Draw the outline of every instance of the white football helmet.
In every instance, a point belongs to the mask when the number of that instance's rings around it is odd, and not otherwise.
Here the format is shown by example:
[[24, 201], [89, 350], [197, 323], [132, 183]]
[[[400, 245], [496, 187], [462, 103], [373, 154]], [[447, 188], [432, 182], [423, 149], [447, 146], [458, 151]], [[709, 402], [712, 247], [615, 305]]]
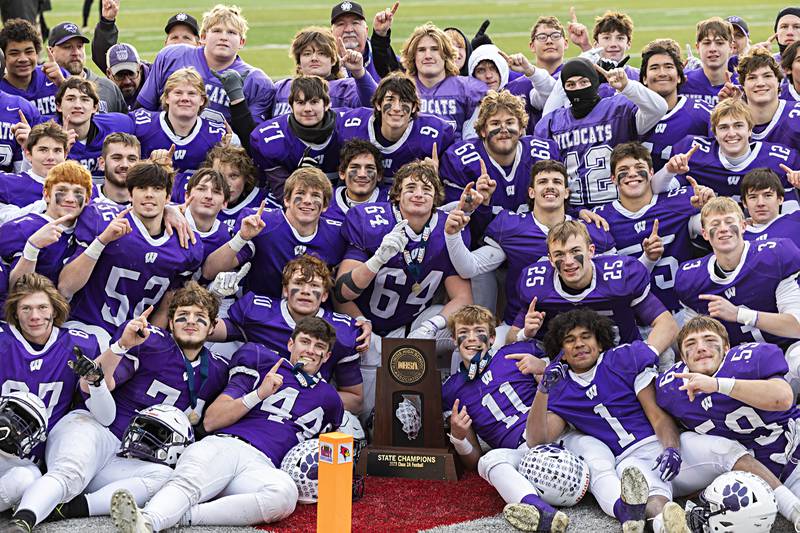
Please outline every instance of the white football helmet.
[[415, 440], [417, 437], [421, 428], [422, 420], [419, 412], [416, 406], [407, 397], [399, 403], [395, 413], [395, 415], [402, 424], [402, 429], [410, 440]]
[[543, 444], [531, 448], [520, 462], [518, 469], [531, 483], [537, 490], [544, 501], [555, 506], [574, 506], [581, 500], [588, 490], [590, 479], [589, 467], [584, 459], [556, 444]]
[[305, 504], [317, 502], [318, 492], [318, 467], [319, 439], [309, 439], [294, 446], [285, 456], [281, 464], [281, 469], [293, 479], [297, 487], [299, 496], [298, 501]]
[[732, 471], [719, 476], [700, 495], [701, 505], [694, 506], [687, 504], [687, 518], [692, 531], [701, 531], [705, 533], [757, 533], [770, 531], [777, 515], [777, 506], [773, 491], [766, 482], [754, 474], [738, 471]]
[[174, 406], [163, 404], [158, 404], [146, 408], [138, 412], [131, 420], [123, 436], [122, 443], [119, 455], [174, 466], [186, 447], [193, 443], [195, 439], [192, 425], [184, 412]]
[[46, 407], [42, 400], [32, 392], [14, 391], [0, 397], [0, 451], [21, 458], [27, 457], [37, 445], [45, 441], [49, 416]]

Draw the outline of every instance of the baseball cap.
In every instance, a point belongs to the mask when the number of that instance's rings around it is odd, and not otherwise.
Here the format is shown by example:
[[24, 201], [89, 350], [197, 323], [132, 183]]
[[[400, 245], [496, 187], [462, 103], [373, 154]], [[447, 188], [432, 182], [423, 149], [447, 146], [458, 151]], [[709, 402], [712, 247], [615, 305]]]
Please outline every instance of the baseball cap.
[[745, 35], [745, 36], [749, 37], [749, 28], [747, 24], [741, 17], [735, 16], [730, 16], [726, 18], [729, 23], [740, 28]]
[[347, 0], [333, 6], [331, 13], [331, 25], [340, 16], [346, 14], [352, 14], [357, 16], [364, 20], [365, 18], [362, 6], [360, 4]]
[[81, 33], [80, 28], [76, 24], [69, 22], [64, 22], [57, 25], [50, 30], [48, 41], [48, 46], [57, 46], [73, 38], [79, 38], [85, 42], [83, 43], [89, 43], [91, 40]]
[[139, 55], [134, 46], [126, 43], [117, 43], [107, 50], [107, 64], [113, 75], [115, 75], [122, 71], [138, 72], [140, 61]]
[[195, 35], [199, 37], [199, 27], [196, 19], [192, 16], [186, 13], [181, 12], [174, 15], [169, 19], [164, 29], [165, 33], [169, 34], [169, 33], [174, 26], [181, 24], [188, 26]]

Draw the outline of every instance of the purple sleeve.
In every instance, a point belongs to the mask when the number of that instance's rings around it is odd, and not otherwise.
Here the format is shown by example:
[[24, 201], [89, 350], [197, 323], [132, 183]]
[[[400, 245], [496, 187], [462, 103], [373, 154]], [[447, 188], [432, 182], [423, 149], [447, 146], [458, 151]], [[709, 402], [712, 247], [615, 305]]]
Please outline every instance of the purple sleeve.
[[258, 124], [271, 116], [275, 95], [275, 87], [271, 80], [264, 72], [259, 69], [253, 69], [245, 80], [244, 91], [253, 120]]
[[646, 297], [633, 308], [638, 321], [644, 325], [650, 325], [659, 315], [668, 310], [656, 296], [649, 292]]
[[369, 73], [365, 73], [365, 75], [358, 79], [355, 79], [355, 83], [360, 105], [363, 107], [372, 107], [371, 99], [377, 87], [377, 85], [375, 81]]
[[348, 214], [344, 228], [344, 236], [349, 245], [345, 254], [344, 259], [351, 259], [363, 262], [367, 261], [372, 255], [367, 251], [365, 243], [363, 241], [363, 232], [360, 231], [360, 222], [361, 218], [358, 211], [351, 210]]
[[355, 360], [340, 363], [336, 365], [335, 372], [335, 376], [336, 384], [340, 386], [346, 387], [358, 385], [363, 383], [360, 367], [360, 362], [359, 358], [353, 359]]
[[231, 375], [227, 385], [222, 393], [235, 399], [243, 396], [256, 389], [258, 383], [255, 376], [233, 367], [231, 370]]
[[[789, 372], [787, 361], [780, 347], [773, 344], [762, 343], [757, 345], [753, 349], [758, 353], [758, 376], [753, 376], [752, 379], [761, 379], [782, 378]], [[739, 349], [747, 349], [747, 345], [740, 345]]]
[[229, 318], [223, 319], [222, 320], [225, 325], [226, 329], [226, 337], [225, 342], [238, 341], [244, 341], [245, 339], [243, 334], [238, 325]]
[[163, 74], [166, 67], [165, 52], [170, 49], [165, 47], [156, 57], [152, 65], [141, 89], [137, 97], [137, 102], [144, 108], [152, 111], [156, 111], [160, 110], [160, 104], [161, 88], [163, 84]]
[[[135, 369], [133, 360], [127, 356], [123, 356], [119, 364], [114, 371], [114, 375], [115, 387], [118, 387], [128, 381], [135, 373]], [[137, 347], [130, 350], [130, 352], [135, 352], [131, 354], [133, 355], [139, 354], [138, 353]]]

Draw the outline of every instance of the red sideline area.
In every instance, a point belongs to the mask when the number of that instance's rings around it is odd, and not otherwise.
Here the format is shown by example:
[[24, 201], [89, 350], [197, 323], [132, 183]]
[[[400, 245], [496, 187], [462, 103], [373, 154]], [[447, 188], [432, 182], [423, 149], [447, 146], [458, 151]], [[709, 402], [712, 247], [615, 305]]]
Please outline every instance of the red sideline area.
[[[418, 480], [397, 478], [367, 477], [364, 497], [353, 505], [352, 531], [385, 531], [395, 533], [415, 533], [420, 530], [476, 519], [497, 514], [503, 509], [504, 503], [495, 490], [474, 472], [468, 472], [457, 482]], [[263, 526], [259, 529], [274, 531], [316, 532], [316, 505], [299, 505], [295, 512], [287, 519], [277, 523]]]

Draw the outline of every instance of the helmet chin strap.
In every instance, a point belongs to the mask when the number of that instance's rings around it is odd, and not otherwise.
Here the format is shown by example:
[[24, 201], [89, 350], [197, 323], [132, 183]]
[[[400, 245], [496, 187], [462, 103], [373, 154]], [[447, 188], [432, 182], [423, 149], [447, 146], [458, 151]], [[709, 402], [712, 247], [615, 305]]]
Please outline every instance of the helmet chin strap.
[[471, 359], [468, 368], [464, 367], [463, 361], [461, 364], [464, 369], [468, 381], [472, 381], [483, 372], [490, 361], [492, 356], [489, 344], [488, 336], [483, 334], [478, 336], [479, 339], [483, 345], [487, 347], [485, 352], [477, 352]]

